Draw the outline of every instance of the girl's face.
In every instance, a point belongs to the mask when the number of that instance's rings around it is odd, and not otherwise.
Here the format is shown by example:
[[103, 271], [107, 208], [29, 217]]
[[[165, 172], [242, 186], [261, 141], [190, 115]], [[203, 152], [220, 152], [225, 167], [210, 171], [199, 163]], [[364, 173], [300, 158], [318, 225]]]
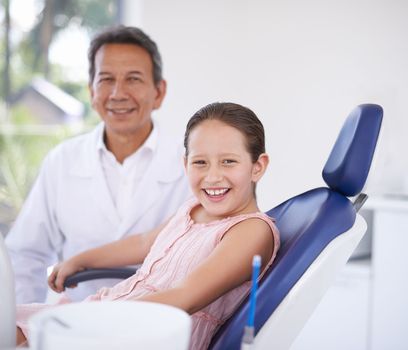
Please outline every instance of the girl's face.
[[193, 129], [190, 134], [188, 143], [189, 153], [185, 161], [186, 170], [191, 188], [203, 207], [207, 220], [214, 220], [229, 216], [252, 212], [258, 210], [254, 195], [254, 185], [262, 176], [268, 163], [268, 156], [262, 153], [257, 162], [252, 163], [250, 155], [245, 146], [245, 136], [238, 130], [218, 120], [206, 120]]

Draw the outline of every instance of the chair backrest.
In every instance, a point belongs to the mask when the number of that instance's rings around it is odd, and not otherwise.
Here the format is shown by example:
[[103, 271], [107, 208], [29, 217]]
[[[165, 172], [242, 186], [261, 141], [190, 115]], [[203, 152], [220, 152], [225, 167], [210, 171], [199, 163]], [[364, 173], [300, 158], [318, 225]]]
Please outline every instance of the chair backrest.
[[[266, 213], [275, 219], [281, 235], [281, 245], [275, 261], [261, 282], [258, 291], [255, 318], [255, 335], [308, 268], [330, 242], [353, 226], [356, 216], [356, 211], [352, 203], [347, 197], [359, 194], [362, 190], [367, 178], [381, 126], [383, 112], [380, 106], [372, 104], [365, 104], [357, 107], [351, 112], [344, 124], [323, 170], [323, 178], [328, 186], [310, 190], [286, 201]], [[247, 320], [249, 307], [248, 297], [233, 315], [218, 331], [211, 342], [210, 349], [240, 349], [243, 330]]]

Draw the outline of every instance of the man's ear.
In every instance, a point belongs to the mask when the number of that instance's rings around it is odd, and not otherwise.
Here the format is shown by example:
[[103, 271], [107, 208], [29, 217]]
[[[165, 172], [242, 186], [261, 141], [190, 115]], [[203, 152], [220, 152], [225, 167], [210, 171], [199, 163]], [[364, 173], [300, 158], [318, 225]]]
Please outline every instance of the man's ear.
[[167, 86], [167, 82], [164, 80], [162, 80], [156, 84], [156, 94], [157, 92], [153, 106], [153, 109], [157, 109], [160, 108], [161, 105], [164, 98], [166, 94]]
[[252, 180], [255, 182], [259, 181], [265, 172], [269, 163], [269, 157], [266, 153], [262, 153], [258, 158], [258, 159], [253, 165], [252, 176]]
[[93, 106], [94, 92], [93, 88], [91, 83], [88, 84], [88, 89], [90, 96], [91, 105]]

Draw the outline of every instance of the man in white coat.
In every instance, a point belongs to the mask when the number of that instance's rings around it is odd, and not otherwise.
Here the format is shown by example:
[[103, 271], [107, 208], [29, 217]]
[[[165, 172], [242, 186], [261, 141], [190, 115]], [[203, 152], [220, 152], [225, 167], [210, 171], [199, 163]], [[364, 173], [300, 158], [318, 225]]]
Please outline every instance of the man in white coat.
[[[47, 267], [80, 252], [127, 236], [151, 230], [169, 218], [190, 194], [183, 169], [181, 139], [178, 143], [167, 136], [152, 119], [152, 111], [160, 107], [166, 92], [166, 83], [162, 76], [161, 58], [156, 45], [147, 35], [137, 28], [120, 26], [106, 31], [96, 36], [91, 43], [88, 55], [89, 61], [89, 87], [93, 107], [103, 120], [92, 132], [65, 141], [50, 152], [44, 160], [38, 177], [16, 221], [6, 239], [15, 274], [17, 303], [44, 302], [47, 292]], [[103, 286], [109, 286], [118, 281], [98, 280], [79, 284], [78, 288], [66, 290], [72, 300], [80, 300]]]

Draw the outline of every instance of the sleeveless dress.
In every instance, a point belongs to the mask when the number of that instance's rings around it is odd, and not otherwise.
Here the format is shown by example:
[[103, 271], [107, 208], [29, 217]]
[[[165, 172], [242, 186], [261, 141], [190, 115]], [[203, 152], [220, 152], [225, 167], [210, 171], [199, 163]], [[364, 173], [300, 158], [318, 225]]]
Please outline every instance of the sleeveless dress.
[[[251, 218], [258, 218], [268, 223], [273, 236], [274, 248], [271, 258], [259, 278], [261, 278], [274, 259], [279, 246], [279, 236], [278, 231], [271, 218], [264, 213], [258, 212], [229, 217], [208, 223], [196, 223], [191, 219], [190, 212], [199, 202], [194, 198], [184, 204], [157, 237], [142, 265], [134, 275], [110, 288], [102, 288], [97, 293], [86, 298], [83, 302], [123, 300], [134, 300], [147, 294], [172, 288], [187, 276], [212, 253], [214, 249], [231, 227], [244, 220]], [[190, 343], [190, 350], [207, 349], [212, 337], [216, 331], [230, 316], [249, 292], [252, 283], [248, 281], [226, 293], [204, 308], [192, 315], [192, 331]], [[41, 310], [56, 305], [35, 304], [17, 305], [17, 324], [27, 337], [27, 321], [30, 316]], [[64, 295], [56, 304], [63, 304], [71, 302]]]

